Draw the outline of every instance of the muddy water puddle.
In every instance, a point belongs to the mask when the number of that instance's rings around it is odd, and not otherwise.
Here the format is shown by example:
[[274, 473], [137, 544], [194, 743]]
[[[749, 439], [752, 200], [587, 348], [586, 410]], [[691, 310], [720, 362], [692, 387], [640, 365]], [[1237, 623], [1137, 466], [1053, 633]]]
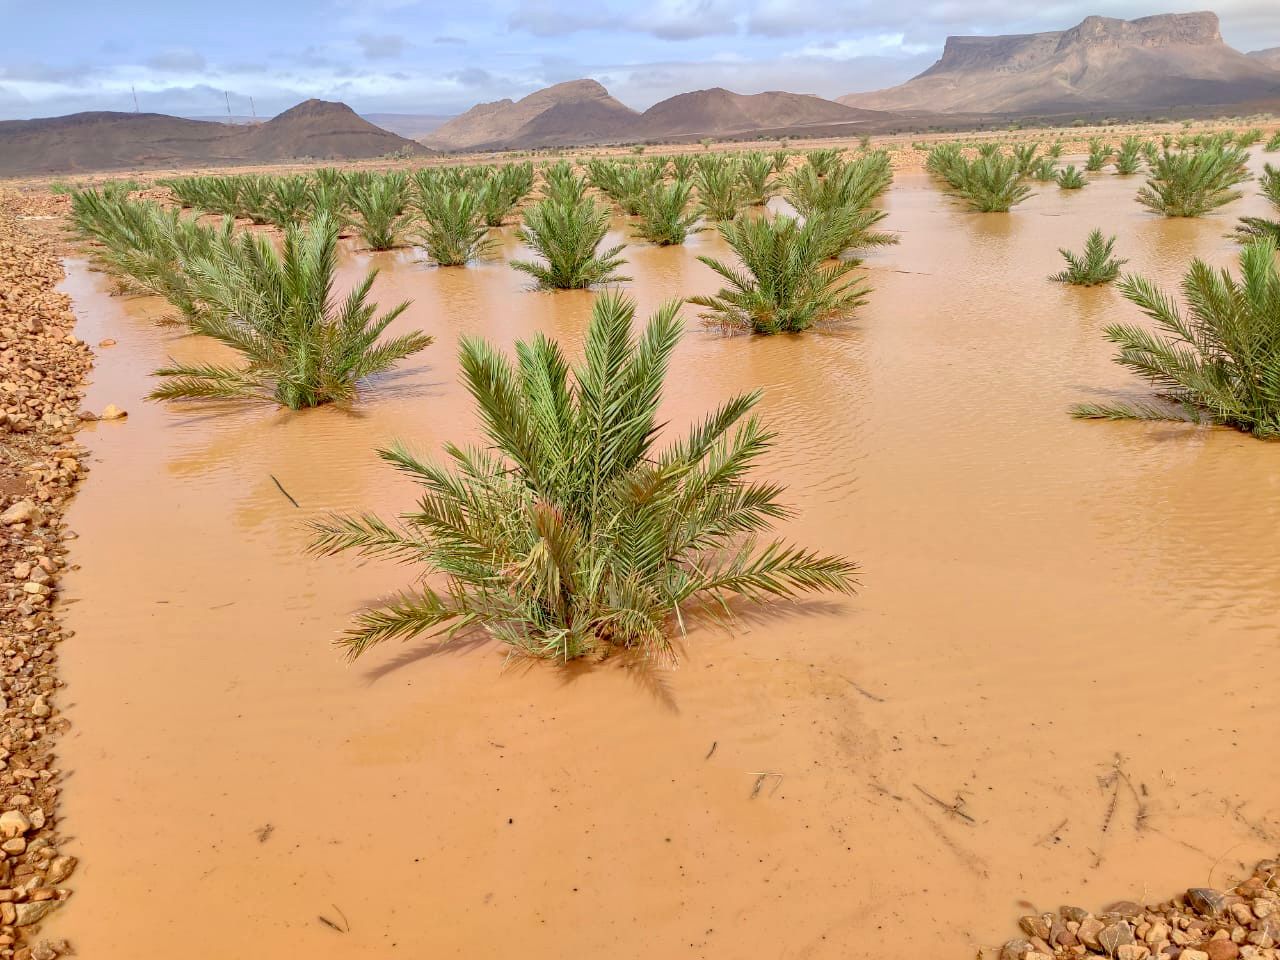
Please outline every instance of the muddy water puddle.
[[[495, 645], [388, 645], [349, 666], [329, 644], [359, 607], [410, 581], [402, 567], [303, 557], [304, 521], [334, 509], [404, 510], [415, 490], [375, 458], [375, 447], [401, 438], [425, 453], [477, 433], [454, 363], [458, 336], [478, 333], [507, 345], [538, 330], [580, 345], [593, 295], [536, 293], [502, 261], [464, 270], [433, 270], [404, 252], [347, 255], [343, 284], [376, 263], [380, 302], [415, 301], [397, 325], [426, 329], [437, 343], [367, 391], [357, 411], [185, 408], [144, 403], [149, 371], [167, 359], [217, 356], [209, 345], [153, 324], [160, 304], [112, 297], [104, 277], [70, 261], [67, 282], [87, 341], [118, 340], [100, 355], [86, 406], [127, 406], [129, 420], [86, 429], [94, 470], [70, 515], [79, 570], [65, 579], [66, 617], [78, 636], [62, 650], [72, 731], [63, 745], [65, 828], [82, 863], [74, 898], [49, 926], [89, 957], [469, 957], [960, 957], [1014, 934], [1019, 898], [1043, 907], [1165, 897], [1179, 885], [1218, 882], [1279, 845], [1280, 762], [1270, 740], [1280, 696], [1274, 671], [1280, 603], [1280, 449], [1224, 430], [1075, 422], [1064, 411], [1075, 401], [1142, 392], [1111, 362], [1102, 327], [1137, 315], [1114, 291], [1067, 289], [1043, 280], [1095, 225], [1113, 228], [1131, 268], [1174, 285], [1192, 254], [1231, 264], [1233, 217], [1263, 211], [1253, 198], [1201, 222], [1157, 221], [1132, 201], [1136, 178], [1104, 177], [1076, 196], [1047, 187], [1009, 216], [974, 216], [951, 206], [923, 176], [900, 176], [885, 204], [902, 243], [870, 256], [871, 301], [853, 322], [799, 337], [728, 338], [703, 330], [690, 307], [666, 405], [677, 428], [730, 394], [762, 386], [764, 417], [783, 432], [763, 470], [789, 484], [787, 535], [864, 563], [861, 596], [773, 607], [726, 628], [695, 624], [678, 669], [508, 664]], [[629, 287], [645, 316], [666, 298], [714, 291], [714, 276], [695, 254], [728, 255], [708, 232], [681, 249], [627, 248]]]

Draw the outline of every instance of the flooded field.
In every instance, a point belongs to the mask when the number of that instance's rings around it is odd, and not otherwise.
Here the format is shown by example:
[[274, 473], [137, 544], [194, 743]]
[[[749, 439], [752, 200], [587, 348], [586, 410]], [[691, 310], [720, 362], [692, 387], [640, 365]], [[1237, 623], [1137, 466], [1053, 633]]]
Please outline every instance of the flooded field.
[[[1280, 610], [1280, 448], [1225, 429], [1073, 421], [1070, 403], [1145, 392], [1112, 361], [1103, 326], [1138, 314], [1114, 289], [1077, 290], [1044, 280], [1095, 225], [1116, 233], [1130, 269], [1174, 286], [1194, 254], [1228, 266], [1238, 250], [1224, 235], [1237, 216], [1265, 211], [1255, 196], [1201, 221], [1158, 220], [1132, 200], [1141, 179], [1104, 175], [1076, 195], [1046, 185], [1011, 214], [975, 215], [950, 204], [924, 175], [901, 175], [886, 197], [887, 226], [902, 238], [867, 261], [873, 296], [854, 321], [798, 337], [723, 337], [689, 318], [665, 403], [673, 426], [683, 426], [728, 395], [762, 386], [764, 418], [783, 433], [761, 473], [785, 482], [798, 515], [781, 532], [819, 550], [847, 553], [865, 566], [860, 596], [773, 606], [728, 628], [695, 623], [678, 668], [508, 663], [496, 643], [386, 645], [350, 666], [330, 644], [357, 610], [411, 579], [403, 567], [304, 557], [305, 521], [332, 510], [408, 508], [416, 489], [376, 459], [375, 448], [399, 437], [424, 453], [478, 433], [455, 367], [458, 336], [478, 333], [506, 345], [537, 331], [580, 344], [593, 294], [536, 292], [502, 260], [467, 269], [432, 269], [405, 251], [347, 256], [345, 282], [378, 264], [376, 299], [415, 301], [396, 327], [425, 329], [437, 343], [368, 390], [356, 411], [175, 407], [142, 402], [161, 363], [215, 356], [208, 344], [154, 324], [161, 302], [111, 297], [106, 277], [70, 260], [67, 281], [86, 341], [117, 340], [100, 354], [85, 406], [125, 406], [130, 418], [85, 429], [94, 471], [68, 517], [76, 533], [64, 615], [78, 636], [61, 648], [66, 694], [64, 829], [82, 862], [75, 897], [47, 926], [94, 960], [170, 955], [203, 960], [243, 953], [266, 957], [964, 957], [1014, 934], [1019, 899], [1043, 907], [1165, 897], [1191, 884], [1222, 884], [1280, 844], [1280, 761], [1271, 739], [1280, 698], [1274, 668]], [[695, 255], [731, 256], [712, 232], [677, 248], [627, 247], [628, 288], [645, 316], [666, 298], [715, 292], [715, 275]], [[512, 228], [505, 228], [504, 259], [518, 252]]]

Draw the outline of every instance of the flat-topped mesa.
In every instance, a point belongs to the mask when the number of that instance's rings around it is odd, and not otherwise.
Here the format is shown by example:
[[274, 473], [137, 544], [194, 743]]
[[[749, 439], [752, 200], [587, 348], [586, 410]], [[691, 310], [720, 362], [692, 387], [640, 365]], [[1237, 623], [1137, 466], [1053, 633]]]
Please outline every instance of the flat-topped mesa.
[[1150, 111], [1267, 103], [1280, 100], [1280, 73], [1262, 57], [1248, 57], [1223, 42], [1217, 16], [1210, 12], [1156, 15], [1129, 21], [1093, 15], [1065, 30], [1044, 33], [988, 37], [968, 36], [948, 38], [941, 58], [927, 70], [898, 87], [843, 96], [838, 102], [865, 108], [900, 112], [951, 113], [1052, 114]]
[[1063, 51], [1075, 45], [1158, 48], [1176, 45], [1220, 45], [1224, 42], [1220, 32], [1218, 16], [1213, 12], [1201, 11], [1192, 13], [1155, 15], [1129, 21], [1098, 16], [1089, 16], [1076, 26], [1062, 32], [1058, 48]]
[[1217, 46], [1223, 44], [1217, 14], [1206, 12], [1155, 15], [1130, 21], [1091, 15], [1071, 29], [1032, 34], [995, 36], [952, 36], [947, 38], [941, 58], [920, 76], [974, 69], [1004, 71], [1016, 71], [1034, 66], [1050, 57], [1080, 49], [1131, 49], [1137, 47], [1152, 49], [1173, 46]]

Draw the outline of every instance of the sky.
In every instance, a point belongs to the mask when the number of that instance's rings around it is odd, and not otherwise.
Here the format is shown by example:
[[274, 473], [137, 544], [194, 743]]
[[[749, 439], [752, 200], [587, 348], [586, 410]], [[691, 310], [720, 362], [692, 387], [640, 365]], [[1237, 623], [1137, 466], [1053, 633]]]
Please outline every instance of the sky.
[[[1155, 0], [830, 0], [500, 0], [490, 3], [426, 0], [211, 0], [97, 0], [0, 0], [0, 119], [22, 119], [89, 110], [134, 110], [134, 91], [140, 110], [190, 116], [216, 116], [227, 112], [268, 117], [308, 97], [344, 101], [361, 113], [456, 114], [479, 102], [520, 97], [552, 83], [591, 76], [627, 105], [640, 109], [678, 93], [720, 85], [744, 94], [780, 89], [829, 97], [895, 85], [936, 61], [947, 35], [1017, 33], [1063, 29], [1092, 14], [1127, 18], [1200, 9], [1202, 4]], [[1280, 46], [1280, 0], [1217, 0], [1225, 40], [1242, 51]]]

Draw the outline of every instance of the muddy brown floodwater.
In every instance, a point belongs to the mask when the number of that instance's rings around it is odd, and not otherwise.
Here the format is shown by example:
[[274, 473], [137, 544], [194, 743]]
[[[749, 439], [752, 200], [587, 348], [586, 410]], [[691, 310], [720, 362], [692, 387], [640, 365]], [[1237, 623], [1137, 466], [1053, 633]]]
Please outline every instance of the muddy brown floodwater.
[[[901, 243], [869, 258], [873, 297], [854, 322], [799, 337], [727, 338], [701, 328], [691, 308], [666, 399], [672, 425], [683, 425], [730, 393], [763, 387], [763, 415], [783, 433], [762, 471], [786, 482], [798, 515], [783, 532], [865, 564], [860, 597], [774, 606], [729, 628], [695, 625], [678, 669], [507, 664], [496, 645], [386, 645], [350, 666], [330, 644], [360, 607], [411, 580], [404, 567], [303, 557], [305, 519], [336, 509], [409, 507], [415, 488], [375, 458], [374, 447], [400, 437], [426, 453], [477, 432], [454, 360], [458, 335], [480, 333], [507, 345], [538, 330], [580, 345], [593, 294], [532, 292], [504, 262], [447, 271], [417, 263], [409, 252], [345, 257], [343, 283], [376, 262], [380, 301], [415, 300], [399, 325], [422, 327], [438, 341], [400, 373], [369, 387], [358, 410], [195, 409], [144, 403], [149, 371], [166, 359], [216, 355], [208, 344], [153, 325], [159, 303], [110, 297], [106, 278], [71, 260], [67, 282], [87, 341], [118, 340], [100, 355], [86, 405], [128, 407], [128, 421], [88, 427], [94, 471], [70, 514], [78, 571], [65, 578], [66, 616], [78, 636], [62, 650], [72, 731], [64, 744], [66, 848], [82, 860], [75, 898], [49, 925], [91, 958], [359, 957], [961, 957], [1011, 936], [1020, 898], [1042, 907], [1164, 897], [1185, 886], [1225, 879], [1278, 847], [1280, 758], [1274, 747], [1280, 583], [1280, 448], [1222, 429], [1072, 421], [1071, 402], [1144, 391], [1111, 361], [1102, 326], [1138, 314], [1113, 289], [1075, 290], [1044, 281], [1096, 224], [1114, 229], [1131, 268], [1173, 285], [1193, 254], [1229, 265], [1237, 250], [1223, 235], [1237, 216], [1264, 210], [1255, 196], [1203, 221], [1161, 221], [1132, 201], [1140, 180], [1106, 175], [1077, 195], [1048, 186], [1010, 215], [972, 215], [950, 204], [924, 176], [900, 176], [885, 201]], [[704, 233], [682, 248], [628, 247], [629, 286], [644, 316], [665, 298], [713, 291], [714, 275], [694, 255], [727, 251]]]

